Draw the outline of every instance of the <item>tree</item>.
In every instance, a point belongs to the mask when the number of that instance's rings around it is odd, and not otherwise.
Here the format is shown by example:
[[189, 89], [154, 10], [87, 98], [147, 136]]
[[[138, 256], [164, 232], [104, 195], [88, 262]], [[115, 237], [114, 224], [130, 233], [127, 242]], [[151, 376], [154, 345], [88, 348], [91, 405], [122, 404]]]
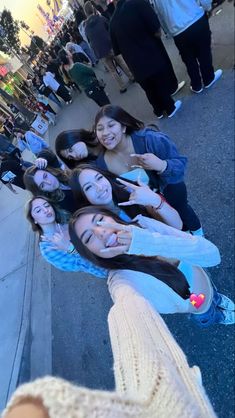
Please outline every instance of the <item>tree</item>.
[[20, 44], [19, 33], [20, 29], [18, 21], [13, 18], [11, 13], [8, 9], [4, 9], [0, 17], [0, 51], [2, 51], [12, 56], [16, 53], [17, 55], [20, 51]]

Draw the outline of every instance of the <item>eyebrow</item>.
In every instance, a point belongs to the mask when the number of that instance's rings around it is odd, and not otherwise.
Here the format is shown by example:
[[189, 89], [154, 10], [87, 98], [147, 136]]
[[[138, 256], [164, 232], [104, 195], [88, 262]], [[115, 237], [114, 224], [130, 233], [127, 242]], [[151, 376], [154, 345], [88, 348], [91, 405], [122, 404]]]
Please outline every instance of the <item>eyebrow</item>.
[[[80, 240], [82, 241], [84, 237], [84, 235], [88, 232], [87, 228], [81, 235]], [[95, 219], [98, 214], [95, 214], [92, 218], [92, 225], [94, 223]]]
[[[86, 182], [83, 186], [82, 188], [83, 190], [85, 186], [91, 182], [90, 181]], [[102, 174], [97, 172], [96, 176], [95, 174], [95, 179], [97, 179], [99, 175], [100, 175]]]

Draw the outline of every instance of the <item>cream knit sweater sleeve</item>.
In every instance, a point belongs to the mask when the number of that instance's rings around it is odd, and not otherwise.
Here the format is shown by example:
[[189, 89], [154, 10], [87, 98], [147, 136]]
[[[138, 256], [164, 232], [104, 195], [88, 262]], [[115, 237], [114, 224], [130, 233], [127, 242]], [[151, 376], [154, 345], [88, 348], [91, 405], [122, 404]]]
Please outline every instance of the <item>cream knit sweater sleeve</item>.
[[193, 236], [166, 226], [167, 233], [152, 232], [132, 225], [132, 238], [128, 253], [129, 255], [158, 256], [176, 259], [195, 265], [203, 267], [210, 267], [219, 264], [221, 260], [218, 248], [210, 241], [200, 236]]
[[114, 367], [116, 386], [116, 392], [105, 392], [79, 388], [58, 378], [47, 377], [22, 386], [17, 390], [8, 407], [15, 405], [21, 400], [27, 398], [38, 398], [42, 400], [50, 418], [181, 418], [210, 418], [215, 417], [213, 410], [201, 384], [199, 368], [197, 373], [189, 367], [185, 356], [175, 341], [161, 318], [144, 299], [131, 290], [120, 292], [117, 299], [109, 314], [108, 320], [114, 359]]

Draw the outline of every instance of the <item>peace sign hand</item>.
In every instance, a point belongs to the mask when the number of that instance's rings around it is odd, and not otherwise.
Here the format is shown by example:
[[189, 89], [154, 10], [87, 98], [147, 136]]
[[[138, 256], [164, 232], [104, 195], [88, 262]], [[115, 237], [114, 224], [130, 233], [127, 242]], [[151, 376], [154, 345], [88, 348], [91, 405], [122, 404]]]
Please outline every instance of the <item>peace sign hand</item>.
[[128, 206], [136, 204], [139, 205], [148, 206], [152, 206], [156, 207], [160, 205], [161, 201], [161, 197], [150, 189], [149, 187], [138, 179], [137, 181], [139, 185], [135, 185], [117, 177], [117, 181], [124, 185], [130, 193], [129, 201], [127, 202], [122, 202], [117, 205], [122, 206]]
[[52, 237], [41, 236], [41, 238], [44, 242], [45, 241], [49, 242], [53, 244], [53, 248], [58, 250], [65, 251], [67, 252], [71, 243], [70, 242], [65, 236], [59, 224], [58, 225], [59, 232], [55, 232]]

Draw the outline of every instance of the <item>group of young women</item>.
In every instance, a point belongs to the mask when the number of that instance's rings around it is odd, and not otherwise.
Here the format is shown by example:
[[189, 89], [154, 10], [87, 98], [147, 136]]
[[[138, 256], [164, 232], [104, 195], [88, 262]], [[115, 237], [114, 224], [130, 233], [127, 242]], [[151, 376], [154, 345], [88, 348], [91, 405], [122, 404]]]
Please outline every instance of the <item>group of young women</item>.
[[106, 105], [100, 109], [96, 116], [93, 131], [89, 132], [83, 129], [63, 132], [58, 135], [55, 142], [55, 149], [57, 156], [63, 163], [62, 168], [52, 167], [48, 160], [40, 158], [38, 164], [28, 168], [24, 175], [25, 186], [33, 195], [26, 207], [27, 217], [34, 231], [39, 234], [39, 244], [42, 256], [50, 263], [61, 270], [91, 273], [99, 278], [107, 280], [111, 296], [114, 300], [121, 286], [126, 286], [134, 289], [148, 300], [158, 313], [189, 313], [191, 318], [201, 327], [206, 327], [212, 324], [234, 324], [234, 304], [229, 298], [218, 292], [203, 267], [211, 267], [221, 263], [218, 248], [204, 237], [199, 218], [187, 201], [187, 192], [184, 177], [187, 159], [179, 153], [173, 141], [154, 126], [145, 127], [143, 123], [118, 106]]

